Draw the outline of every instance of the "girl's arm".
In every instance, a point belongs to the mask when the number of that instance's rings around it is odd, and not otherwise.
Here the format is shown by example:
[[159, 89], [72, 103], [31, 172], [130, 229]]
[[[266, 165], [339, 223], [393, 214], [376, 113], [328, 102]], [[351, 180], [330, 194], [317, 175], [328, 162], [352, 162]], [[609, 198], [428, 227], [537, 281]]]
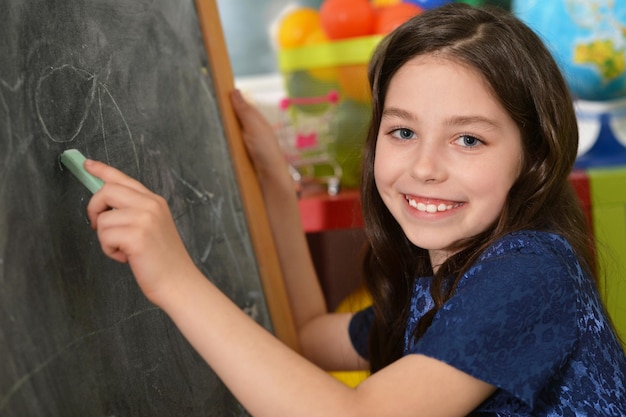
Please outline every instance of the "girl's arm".
[[[241, 124], [243, 137], [257, 175], [267, 209], [270, 224], [281, 266], [303, 354], [317, 364], [329, 370], [366, 369], [366, 364], [354, 351], [349, 341], [347, 330], [350, 314], [327, 314], [326, 304], [312, 260], [302, 225], [294, 184], [288, 170], [288, 166], [273, 130], [263, 115], [243, 98], [237, 89], [231, 95], [231, 101], [236, 114]], [[335, 340], [335, 344], [330, 344], [327, 340]]]
[[271, 228], [292, 306], [296, 328], [301, 329], [312, 319], [326, 313], [326, 305], [309, 252], [302, 226], [294, 184], [289, 173], [287, 164], [271, 126], [257, 109], [244, 100], [239, 91], [234, 91], [231, 95], [231, 102], [242, 128], [242, 133], [246, 147], [253, 163], [262, 192], [268, 215]]

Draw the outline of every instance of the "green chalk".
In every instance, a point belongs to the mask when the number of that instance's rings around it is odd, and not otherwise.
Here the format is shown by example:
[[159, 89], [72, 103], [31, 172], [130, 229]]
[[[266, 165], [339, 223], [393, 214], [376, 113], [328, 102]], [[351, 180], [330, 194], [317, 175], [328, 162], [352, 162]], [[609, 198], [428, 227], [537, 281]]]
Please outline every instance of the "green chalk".
[[75, 149], [68, 149], [61, 154], [60, 158], [60, 162], [69, 169], [70, 172], [74, 174], [83, 185], [85, 185], [93, 194], [101, 188], [104, 183], [101, 179], [89, 174], [84, 168], [85, 156], [79, 151]]

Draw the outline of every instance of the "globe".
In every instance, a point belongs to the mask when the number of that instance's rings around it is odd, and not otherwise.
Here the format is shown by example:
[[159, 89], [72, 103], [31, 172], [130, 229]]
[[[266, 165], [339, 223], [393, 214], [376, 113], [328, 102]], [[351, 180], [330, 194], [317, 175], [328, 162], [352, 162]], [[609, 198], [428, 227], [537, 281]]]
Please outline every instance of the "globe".
[[514, 14], [531, 27], [544, 41], [553, 54], [561, 69], [574, 96], [578, 99], [594, 101], [601, 101], [617, 99], [626, 96], [626, 1], [622, 0], [513, 0], [512, 7]]

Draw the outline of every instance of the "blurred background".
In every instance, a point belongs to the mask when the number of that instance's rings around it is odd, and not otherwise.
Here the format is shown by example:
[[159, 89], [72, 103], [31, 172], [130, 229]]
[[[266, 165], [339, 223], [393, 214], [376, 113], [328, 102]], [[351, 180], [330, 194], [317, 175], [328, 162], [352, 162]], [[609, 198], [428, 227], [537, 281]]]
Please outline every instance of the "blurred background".
[[[272, 43], [270, 35], [270, 29], [284, 11], [293, 7], [311, 7], [318, 10], [324, 0], [217, 0], [232, 67], [235, 77], [245, 77], [269, 74], [274, 74], [278, 71], [276, 57], [276, 50]], [[482, 3], [496, 5], [507, 9], [511, 8], [511, 0], [486, 0]]]

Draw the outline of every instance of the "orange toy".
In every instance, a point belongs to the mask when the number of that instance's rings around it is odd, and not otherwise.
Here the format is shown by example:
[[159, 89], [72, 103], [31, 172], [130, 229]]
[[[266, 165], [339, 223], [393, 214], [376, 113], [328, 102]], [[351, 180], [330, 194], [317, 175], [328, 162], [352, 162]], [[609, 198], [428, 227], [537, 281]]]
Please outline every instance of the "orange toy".
[[414, 4], [408, 3], [400, 3], [381, 7], [376, 9], [376, 15], [374, 33], [377, 34], [385, 35], [389, 33], [412, 17], [423, 12], [422, 8]]
[[320, 7], [319, 15], [321, 24], [328, 38], [332, 40], [342, 39], [369, 35], [373, 33], [375, 18], [374, 6], [367, 0], [326, 0]]
[[399, 3], [402, 1], [400, 0], [371, 0], [371, 3], [376, 7], [380, 7], [387, 6]]
[[318, 11], [311, 8], [301, 7], [288, 12], [280, 21], [277, 36], [277, 41], [280, 48], [294, 48], [304, 45], [308, 37], [314, 32], [320, 28], [320, 19]]

